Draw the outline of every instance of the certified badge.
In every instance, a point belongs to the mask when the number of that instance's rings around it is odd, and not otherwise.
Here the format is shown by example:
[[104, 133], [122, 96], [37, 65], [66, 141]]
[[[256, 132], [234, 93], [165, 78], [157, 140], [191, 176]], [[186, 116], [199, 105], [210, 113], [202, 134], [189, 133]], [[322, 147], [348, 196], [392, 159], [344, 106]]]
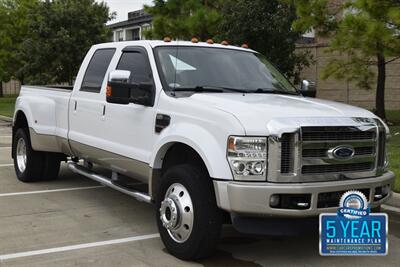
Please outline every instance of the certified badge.
[[370, 209], [367, 198], [362, 192], [356, 191], [348, 191], [341, 196], [338, 213], [328, 213], [320, 215], [320, 255], [387, 255], [388, 249], [388, 241], [387, 239], [388, 225], [387, 215], [382, 213], [370, 214]]
[[362, 193], [358, 191], [349, 191], [342, 195], [342, 196], [340, 200], [339, 205], [338, 215], [343, 216], [349, 219], [358, 219], [364, 216], [365, 216], [369, 215], [370, 211], [369, 207], [368, 206], [368, 201], [365, 195]]

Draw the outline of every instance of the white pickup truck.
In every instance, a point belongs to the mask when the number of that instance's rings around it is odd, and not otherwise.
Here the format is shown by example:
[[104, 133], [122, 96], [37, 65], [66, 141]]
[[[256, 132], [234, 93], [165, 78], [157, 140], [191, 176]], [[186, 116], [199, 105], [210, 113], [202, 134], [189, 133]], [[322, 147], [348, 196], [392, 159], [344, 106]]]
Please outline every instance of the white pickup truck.
[[[223, 223], [228, 219], [240, 232], [251, 233], [275, 232], [280, 223], [268, 224], [276, 218], [296, 222], [301, 218], [314, 218], [323, 212], [336, 212], [341, 194], [349, 190], [360, 190], [366, 195], [372, 208], [377, 208], [391, 196], [394, 174], [388, 170], [386, 145], [389, 135], [388, 127], [377, 117], [367, 110], [343, 104], [312, 98], [315, 93], [306, 83], [299, 91], [261, 55], [251, 49], [221, 44], [189, 42], [173, 42], [167, 41], [138, 41], [100, 44], [92, 47], [83, 62], [73, 88], [23, 86], [17, 101], [13, 124], [13, 145], [12, 154], [18, 179], [25, 182], [57, 178], [61, 161], [67, 161], [69, 169], [141, 200], [155, 205], [157, 223], [162, 240], [170, 253], [181, 259], [196, 259], [207, 256], [215, 249]], [[95, 173], [94, 164], [109, 170], [109, 175]], [[146, 187], [132, 185], [131, 179], [144, 183]]]

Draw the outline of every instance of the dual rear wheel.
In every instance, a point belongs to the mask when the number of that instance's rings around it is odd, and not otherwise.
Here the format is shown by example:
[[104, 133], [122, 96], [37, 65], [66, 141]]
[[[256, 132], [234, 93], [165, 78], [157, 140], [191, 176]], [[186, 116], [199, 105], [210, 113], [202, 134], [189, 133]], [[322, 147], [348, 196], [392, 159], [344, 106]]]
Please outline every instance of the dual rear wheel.
[[39, 152], [33, 150], [29, 136], [29, 130], [22, 128], [16, 130], [13, 141], [12, 153], [13, 155], [15, 171], [18, 179], [23, 182], [31, 182], [57, 179], [60, 168], [61, 158], [58, 154], [47, 152]]

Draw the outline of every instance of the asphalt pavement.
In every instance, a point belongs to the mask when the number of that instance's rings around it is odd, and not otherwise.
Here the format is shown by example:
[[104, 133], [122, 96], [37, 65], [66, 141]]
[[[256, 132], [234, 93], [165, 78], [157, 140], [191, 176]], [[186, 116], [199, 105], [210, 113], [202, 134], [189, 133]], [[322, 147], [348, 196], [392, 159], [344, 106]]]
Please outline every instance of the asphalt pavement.
[[9, 123], [0, 121], [0, 266], [55, 266], [59, 267], [70, 266], [188, 266], [361, 266], [398, 266], [400, 259], [400, 214], [389, 211], [389, 256], [339, 257], [323, 257], [319, 255], [317, 228], [314, 235], [285, 237], [267, 237], [242, 235], [234, 231], [231, 226], [224, 226], [223, 234], [215, 256], [198, 262], [183, 262], [168, 254], [158, 236], [153, 206], [136, 201], [130, 197], [75, 174], [70, 171], [63, 164], [59, 179], [54, 181], [25, 184], [18, 181], [15, 175], [11, 157], [11, 129]]

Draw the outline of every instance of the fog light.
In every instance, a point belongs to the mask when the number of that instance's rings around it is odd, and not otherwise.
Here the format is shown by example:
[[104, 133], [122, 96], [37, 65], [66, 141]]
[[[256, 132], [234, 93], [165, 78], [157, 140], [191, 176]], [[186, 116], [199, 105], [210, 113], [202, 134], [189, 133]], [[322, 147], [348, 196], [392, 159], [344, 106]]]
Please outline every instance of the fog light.
[[270, 198], [270, 206], [273, 207], [278, 207], [280, 203], [280, 196], [278, 195], [272, 195]]

